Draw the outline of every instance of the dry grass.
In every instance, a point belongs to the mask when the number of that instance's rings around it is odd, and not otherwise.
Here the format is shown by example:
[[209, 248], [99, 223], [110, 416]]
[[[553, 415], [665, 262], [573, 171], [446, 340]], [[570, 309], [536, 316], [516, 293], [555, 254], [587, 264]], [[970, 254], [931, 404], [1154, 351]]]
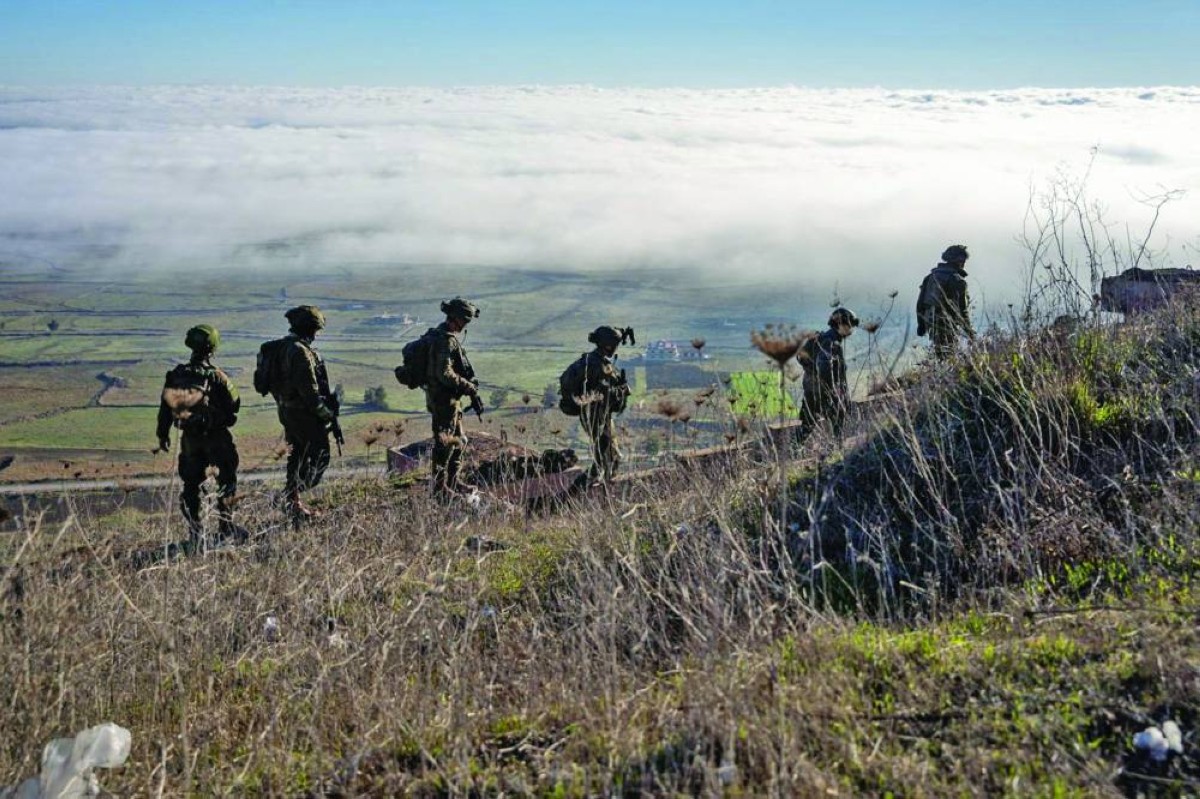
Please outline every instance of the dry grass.
[[[1195, 581], [1199, 575], [1194, 377], [1200, 362], [1200, 321], [1182, 313], [1124, 330], [1088, 328], [1069, 339], [999, 341], [977, 358], [927, 375], [910, 392], [859, 423], [865, 444], [762, 463], [749, 450], [706, 468], [668, 471], [538, 516], [505, 506], [440, 508], [420, 491], [367, 480], [328, 487], [321, 522], [296, 534], [283, 530], [264, 496], [245, 500], [238, 513], [260, 536], [246, 546], [179, 561], [134, 565], [129, 549], [176, 537], [177, 517], [161, 512], [114, 522], [89, 518], [85, 507], [62, 526], [32, 525], [2, 544], [0, 613], [0, 785], [34, 772], [42, 743], [98, 721], [113, 720], [133, 730], [134, 754], [105, 787], [130, 794], [591, 795], [1115, 795], [1149, 788], [1182, 795], [1197, 790], [1200, 769], [1190, 749], [1164, 766], [1139, 759], [1127, 745], [1132, 732], [1172, 715], [1191, 733], [1200, 721]], [[779, 509], [781, 463], [789, 507]]]

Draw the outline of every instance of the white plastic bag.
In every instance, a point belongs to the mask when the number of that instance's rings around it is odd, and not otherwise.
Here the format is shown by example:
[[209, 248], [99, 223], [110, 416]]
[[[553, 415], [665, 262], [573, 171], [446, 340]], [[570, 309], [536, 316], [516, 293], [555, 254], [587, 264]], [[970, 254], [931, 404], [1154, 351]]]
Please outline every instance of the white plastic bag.
[[0, 789], [0, 799], [81, 799], [99, 794], [99, 787], [92, 770], [98, 768], [111, 768], [123, 765], [129, 756], [131, 745], [131, 732], [113, 723], [105, 723], [83, 731], [73, 738], [54, 739], [43, 749], [40, 778], [27, 780], [16, 788]]

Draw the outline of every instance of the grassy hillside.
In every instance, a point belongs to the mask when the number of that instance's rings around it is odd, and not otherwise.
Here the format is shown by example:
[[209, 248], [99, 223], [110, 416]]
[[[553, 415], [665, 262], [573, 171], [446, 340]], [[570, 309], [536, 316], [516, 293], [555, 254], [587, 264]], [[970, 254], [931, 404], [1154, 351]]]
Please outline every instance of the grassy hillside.
[[[0, 785], [34, 772], [45, 741], [99, 721], [114, 720], [134, 732], [130, 764], [102, 780], [109, 790], [141, 794], [527, 795], [1048, 796], [1193, 795], [1200, 787], [1195, 731], [1200, 715], [1197, 489], [1199, 318], [1194, 310], [1175, 309], [1127, 325], [991, 339], [967, 360], [914, 375], [912, 389], [872, 404], [846, 449], [819, 435], [801, 452], [748, 453], [712, 471], [671, 469], [556, 512], [537, 514], [500, 506], [438, 508], [419, 489], [375, 481], [334, 484], [321, 497], [325, 518], [300, 534], [282, 531], [266, 495], [250, 493], [239, 511], [260, 536], [249, 545], [176, 562], [134, 563], [130, 551], [178, 537], [177, 515], [133, 511], [92, 519], [85, 504], [67, 525], [30, 527], [0, 541], [0, 742]], [[1171, 717], [1185, 729], [1185, 751], [1160, 764], [1131, 749], [1132, 734]]]

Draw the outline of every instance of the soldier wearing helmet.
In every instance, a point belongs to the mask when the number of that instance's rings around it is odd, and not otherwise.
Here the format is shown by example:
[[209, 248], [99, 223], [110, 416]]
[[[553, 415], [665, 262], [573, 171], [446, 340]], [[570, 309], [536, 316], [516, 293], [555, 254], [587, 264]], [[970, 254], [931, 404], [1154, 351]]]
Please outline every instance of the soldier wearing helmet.
[[941, 261], [926, 277], [921, 285], [917, 305], [918, 328], [917, 332], [919, 336], [929, 335], [933, 343], [935, 356], [941, 360], [949, 359], [957, 349], [958, 337], [963, 334], [973, 341], [976, 336], [969, 315], [969, 298], [965, 267], [969, 254], [965, 245], [955, 244], [947, 248], [942, 254]]
[[806, 437], [812, 433], [821, 417], [828, 418], [836, 435], [841, 435], [850, 401], [843, 342], [860, 323], [858, 317], [847, 308], [839, 307], [830, 314], [827, 330], [807, 340], [796, 356], [803, 369], [803, 398], [800, 417], [802, 422], [801, 437]]
[[212, 356], [220, 344], [219, 330], [204, 323], [187, 330], [184, 344], [193, 352], [188, 363], [178, 365], [166, 374], [157, 420], [156, 434], [161, 451], [169, 451], [171, 427], [180, 429], [178, 472], [182, 483], [180, 504], [188, 529], [188, 546], [195, 551], [204, 541], [201, 517], [201, 489], [210, 467], [216, 468], [218, 529], [217, 540], [223, 540], [240, 533], [233, 520], [233, 506], [236, 494], [239, 456], [230, 430], [237, 420], [240, 404], [238, 391], [226, 374], [211, 363]]
[[297, 527], [314, 516], [315, 512], [302, 501], [301, 494], [319, 484], [330, 462], [330, 433], [340, 438], [339, 401], [331, 389], [324, 360], [314, 345], [315, 338], [326, 325], [325, 317], [317, 306], [300, 305], [284, 313], [290, 327], [288, 335], [279, 340], [277, 374], [277, 382], [271, 389], [289, 450], [285, 486], [285, 506], [293, 525]]
[[478, 381], [462, 344], [461, 335], [470, 322], [479, 317], [479, 308], [459, 296], [440, 304], [441, 310], [445, 315], [445, 321], [429, 331], [430, 341], [427, 379], [425, 385], [427, 411], [431, 412], [433, 442], [432, 463], [433, 491], [439, 498], [446, 499], [456, 493], [467, 441], [464, 430], [460, 400], [468, 396], [478, 408]]
[[570, 401], [578, 407], [581, 425], [591, 442], [592, 463], [589, 478], [609, 483], [621, 462], [622, 453], [617, 445], [613, 417], [625, 410], [630, 392], [623, 369], [619, 371], [614, 364], [617, 348], [626, 341], [636, 343], [633, 329], [602, 325], [588, 335], [588, 341], [595, 345], [595, 349], [584, 355], [569, 368], [564, 381]]

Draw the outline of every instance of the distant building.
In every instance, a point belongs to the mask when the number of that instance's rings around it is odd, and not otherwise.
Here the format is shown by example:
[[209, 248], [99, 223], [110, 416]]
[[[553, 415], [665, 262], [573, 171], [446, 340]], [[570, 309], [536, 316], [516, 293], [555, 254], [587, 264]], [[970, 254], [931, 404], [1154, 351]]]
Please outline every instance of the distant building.
[[647, 363], [662, 362], [696, 361], [707, 360], [709, 356], [699, 350], [688, 345], [683, 345], [671, 340], [658, 340], [648, 344], [641, 355], [641, 359]]
[[373, 326], [384, 326], [388, 327], [409, 326], [416, 324], [418, 320], [414, 317], [407, 313], [398, 314], [388, 313], [385, 313], [371, 317], [362, 324]]

